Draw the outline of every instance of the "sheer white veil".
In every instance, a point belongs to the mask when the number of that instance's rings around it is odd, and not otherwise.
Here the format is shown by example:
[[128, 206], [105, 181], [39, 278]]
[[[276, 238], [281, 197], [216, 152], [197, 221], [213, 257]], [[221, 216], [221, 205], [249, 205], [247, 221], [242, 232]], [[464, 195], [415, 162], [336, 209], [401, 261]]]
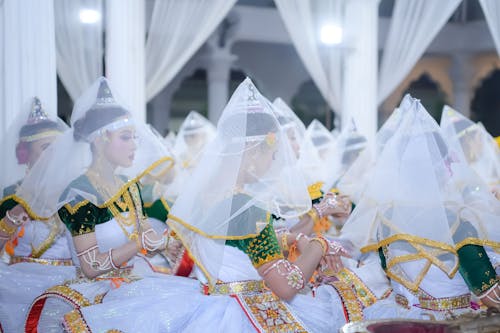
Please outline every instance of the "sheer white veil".
[[[438, 125], [427, 112], [418, 100], [413, 100], [412, 107], [401, 114], [402, 118], [395, 132], [385, 145], [377, 160], [366, 189], [356, 207], [343, 228], [341, 237], [348, 240], [363, 252], [376, 251], [384, 246], [386, 259], [388, 276], [401, 283], [412, 290], [416, 290], [431, 265], [436, 266], [450, 277], [457, 273], [458, 265], [457, 250], [466, 244], [486, 245], [498, 250], [499, 246], [500, 232], [498, 221], [500, 217], [500, 205], [490, 192], [477, 178], [465, 162], [460, 159], [446, 143]], [[401, 268], [407, 262], [415, 263], [419, 271], [412, 279], [401, 272]]]
[[293, 110], [281, 99], [277, 98], [273, 103], [274, 107], [278, 110], [278, 119], [281, 125], [289, 131], [293, 131], [298, 144], [298, 163], [306, 178], [307, 185], [311, 185], [317, 182], [324, 182], [326, 179], [325, 163], [320, 158], [316, 149], [309, 136], [306, 135], [306, 128], [302, 121], [297, 116]]
[[340, 178], [336, 186], [342, 194], [349, 196], [354, 203], [358, 202], [369, 180], [376, 162], [387, 142], [393, 135], [403, 119], [402, 114], [408, 111], [412, 103], [412, 98], [408, 93], [403, 99], [399, 107], [395, 109], [391, 115], [377, 132], [375, 139], [375, 147], [367, 146], [347, 169], [347, 170]]
[[350, 125], [343, 128], [335, 142], [335, 153], [328, 156], [328, 170], [327, 179], [323, 187], [324, 192], [330, 191], [334, 187], [336, 187], [339, 178], [343, 176], [349, 168], [352, 165], [367, 146], [367, 139], [360, 133], [359, 133], [355, 124], [354, 120], [351, 120]]
[[198, 163], [207, 145], [214, 139], [216, 130], [214, 125], [211, 122], [196, 111], [191, 111], [181, 125], [172, 149], [177, 161], [175, 168], [175, 178], [171, 184], [167, 187], [167, 191], [169, 199], [174, 201], [181, 191], [183, 191], [184, 185]]
[[243, 239], [255, 236], [269, 223], [269, 213], [286, 218], [298, 216], [307, 212], [312, 207], [306, 185], [297, 165], [297, 160], [291, 148], [285, 131], [281, 127], [273, 112], [271, 103], [261, 95], [248, 77], [238, 86], [224, 110], [218, 123], [216, 137], [208, 146], [192, 175], [184, 185], [184, 189], [173, 205], [168, 224], [182, 240], [191, 257], [203, 271], [211, 284], [216, 281], [222, 259], [226, 239]]
[[[62, 134], [68, 127], [62, 120], [57, 117], [50, 117], [47, 113], [38, 97], [35, 97], [28, 100], [24, 103], [23, 112], [19, 113], [7, 130], [4, 136], [0, 141], [0, 145], [3, 156], [2, 164], [0, 162], [0, 189], [3, 196], [16, 196], [16, 201], [22, 201], [21, 197], [15, 195], [16, 191], [21, 182], [30, 171], [28, 168], [30, 151], [30, 145], [38, 140], [48, 138], [54, 138]], [[25, 206], [29, 209], [29, 205]]]
[[443, 109], [440, 125], [448, 142], [474, 170], [482, 179], [486, 183], [491, 186], [500, 185], [500, 150], [493, 137], [489, 134], [481, 123], [475, 123], [447, 105]]
[[[146, 174], [154, 175], [161, 174], [172, 167], [173, 160], [165, 146], [158, 139], [143, 121], [136, 120], [120, 100], [116, 94], [111, 82], [101, 76], [82, 94], [75, 103], [71, 117], [71, 128], [54, 141], [34, 166], [18, 190], [18, 194], [22, 196], [37, 214], [48, 217], [54, 214], [64, 204], [73, 201], [79, 202], [87, 200], [98, 206], [104, 206], [116, 198], [133, 183], [137, 182]], [[96, 140], [104, 140], [104, 136], [124, 128], [130, 128], [134, 136], [127, 139], [136, 141], [136, 148], [132, 155], [127, 157], [132, 161], [128, 167], [118, 167], [115, 171], [115, 177], [119, 177], [123, 183], [117, 192], [111, 193], [101, 191], [97, 193], [95, 188], [81, 185], [80, 177], [86, 174], [94, 158]], [[97, 159], [105, 158], [99, 155]]]

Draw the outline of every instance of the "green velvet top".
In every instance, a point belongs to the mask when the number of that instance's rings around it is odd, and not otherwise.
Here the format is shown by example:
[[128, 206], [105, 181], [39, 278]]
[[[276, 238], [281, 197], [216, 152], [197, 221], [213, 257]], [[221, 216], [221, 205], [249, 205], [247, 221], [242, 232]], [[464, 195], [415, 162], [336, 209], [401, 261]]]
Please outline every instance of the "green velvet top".
[[[470, 244], [462, 246], [457, 252], [459, 263], [459, 271], [469, 288], [474, 294], [479, 295], [493, 287], [498, 281], [495, 270], [483, 246]], [[462, 221], [459, 226], [455, 235], [459, 233], [463, 238], [466, 237], [476, 238], [478, 237], [477, 233], [472, 224], [466, 221]], [[378, 251], [383, 269], [386, 270], [386, 260], [383, 249], [379, 247]], [[458, 239], [454, 241], [459, 241]]]
[[[273, 226], [273, 217], [265, 211], [257, 207], [252, 206], [233, 218], [231, 222], [231, 226], [247, 226], [249, 233], [255, 233], [255, 229], [261, 223], [266, 225], [257, 236], [247, 238], [239, 240], [226, 240], [226, 245], [236, 247], [248, 255], [253, 265], [257, 268], [266, 263], [274, 260], [284, 258]], [[234, 210], [236, 212], [241, 205], [248, 197], [243, 194], [238, 194], [232, 198]]]
[[166, 222], [170, 209], [170, 205], [172, 205], [168, 201], [161, 197], [157, 199], [154, 199], [155, 195], [154, 194], [154, 185], [148, 185], [142, 185], [142, 191], [141, 191], [144, 204], [144, 211], [148, 217], [154, 218], [163, 222]]
[[[73, 236], [95, 232], [95, 226], [107, 222], [113, 218], [112, 210], [122, 213], [129, 211], [129, 206], [132, 205], [136, 208], [139, 208], [138, 215], [142, 216], [143, 212], [143, 204], [141, 194], [141, 190], [139, 184], [135, 183], [129, 186], [115, 201], [107, 203], [101, 206], [94, 204], [78, 195], [71, 201], [59, 209], [58, 214], [61, 220], [67, 227]], [[76, 179], [69, 185], [67, 190], [63, 193], [63, 197], [66, 196], [70, 189], [74, 189], [88, 193], [102, 199], [93, 187], [85, 174]]]
[[0, 219], [4, 218], [6, 213], [6, 211], [10, 210], [15, 207], [18, 203], [17, 201], [12, 198], [12, 197], [15, 193], [17, 188], [19, 185], [21, 181], [18, 181], [18, 182], [12, 185], [5, 188], [4, 187], [3, 194], [3, 198], [0, 202]]

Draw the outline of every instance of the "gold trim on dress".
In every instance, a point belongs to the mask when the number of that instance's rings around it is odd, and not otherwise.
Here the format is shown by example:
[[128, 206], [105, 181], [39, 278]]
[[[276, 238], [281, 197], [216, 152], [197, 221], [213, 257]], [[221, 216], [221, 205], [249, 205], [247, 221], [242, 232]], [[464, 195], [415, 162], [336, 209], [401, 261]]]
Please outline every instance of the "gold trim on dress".
[[46, 239], [36, 248], [31, 243], [31, 257], [36, 258], [40, 258], [54, 243], [56, 239], [60, 232], [58, 221], [54, 218], [47, 221], [46, 225], [50, 227], [50, 232]]
[[433, 298], [419, 297], [419, 307], [423, 309], [431, 310], [436, 311], [441, 311], [452, 310], [470, 307], [471, 295], [469, 294], [466, 294], [458, 296], [453, 297], [437, 298]]
[[35, 263], [44, 265], [57, 266], [73, 266], [73, 263], [71, 259], [47, 259], [31, 257], [17, 256], [12, 256], [9, 263], [11, 265], [21, 263]]
[[64, 328], [70, 333], [91, 333], [90, 329], [83, 318], [81, 312], [77, 309], [69, 312], [64, 315], [63, 324]]
[[252, 324], [258, 332], [275, 333], [279, 332], [302, 333], [308, 332], [305, 328], [305, 326], [293, 313], [288, 307], [281, 299], [270, 291], [268, 292], [244, 295], [244, 294], [234, 296]]
[[206, 295], [230, 295], [237, 294], [258, 293], [263, 292], [267, 289], [263, 280], [249, 280], [247, 281], [219, 282], [212, 286], [205, 284], [201, 284], [202, 293]]
[[345, 309], [347, 313], [347, 318], [349, 322], [355, 322], [363, 320], [363, 313], [361, 304], [357, 298], [355, 293], [350, 286], [345, 283], [341, 281], [335, 281], [330, 283], [329, 283], [338, 293], [341, 299]]
[[6, 201], [11, 199], [21, 205], [26, 211], [32, 220], [46, 221], [51, 217], [42, 217], [38, 215], [33, 211], [28, 203], [23, 199], [19, 197], [15, 194], [4, 197], [0, 202], [0, 205], [4, 203]]
[[338, 279], [348, 285], [351, 285], [353, 288], [359, 301], [360, 301], [365, 308], [373, 304], [377, 301], [377, 298], [366, 284], [354, 273], [346, 268], [343, 268], [337, 275]]

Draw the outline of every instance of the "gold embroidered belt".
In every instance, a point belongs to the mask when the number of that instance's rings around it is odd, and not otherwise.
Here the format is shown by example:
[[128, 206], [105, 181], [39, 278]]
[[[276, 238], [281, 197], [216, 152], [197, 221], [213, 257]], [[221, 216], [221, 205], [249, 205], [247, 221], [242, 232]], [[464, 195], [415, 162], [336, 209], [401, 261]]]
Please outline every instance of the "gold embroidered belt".
[[223, 283], [218, 283], [212, 287], [206, 284], [201, 284], [202, 293], [206, 295], [233, 295], [240, 294], [259, 293], [265, 291], [266, 289], [265, 285], [263, 280], [250, 280], [246, 281], [239, 281]]
[[73, 266], [73, 263], [71, 259], [50, 259], [36, 258], [19, 256], [15, 256], [10, 258], [10, 265], [20, 263], [36, 263], [45, 265], [58, 266]]
[[419, 297], [419, 304], [420, 308], [437, 311], [453, 310], [455, 309], [466, 308], [470, 307], [471, 298], [470, 294], [465, 294], [460, 296], [441, 298], [429, 298]]
[[[435, 311], [441, 311], [452, 310], [471, 307], [470, 306], [471, 297], [470, 294], [459, 295], [461, 296], [439, 298], [435, 298], [428, 296], [419, 296], [419, 307], [423, 309]], [[411, 308], [412, 304], [410, 304], [408, 300], [405, 296], [398, 294], [395, 296], [397, 304], [407, 309]]]

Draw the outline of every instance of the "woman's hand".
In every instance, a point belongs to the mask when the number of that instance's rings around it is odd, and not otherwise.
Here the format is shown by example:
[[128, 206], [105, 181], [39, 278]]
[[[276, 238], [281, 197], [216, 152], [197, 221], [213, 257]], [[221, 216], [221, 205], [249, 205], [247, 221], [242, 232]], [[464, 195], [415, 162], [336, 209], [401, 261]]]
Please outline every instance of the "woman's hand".
[[350, 201], [347, 196], [332, 194], [334, 193], [327, 193], [319, 204], [315, 205], [315, 209], [316, 208], [320, 217], [331, 215], [337, 218], [341, 218], [346, 217], [350, 214], [352, 205]]

